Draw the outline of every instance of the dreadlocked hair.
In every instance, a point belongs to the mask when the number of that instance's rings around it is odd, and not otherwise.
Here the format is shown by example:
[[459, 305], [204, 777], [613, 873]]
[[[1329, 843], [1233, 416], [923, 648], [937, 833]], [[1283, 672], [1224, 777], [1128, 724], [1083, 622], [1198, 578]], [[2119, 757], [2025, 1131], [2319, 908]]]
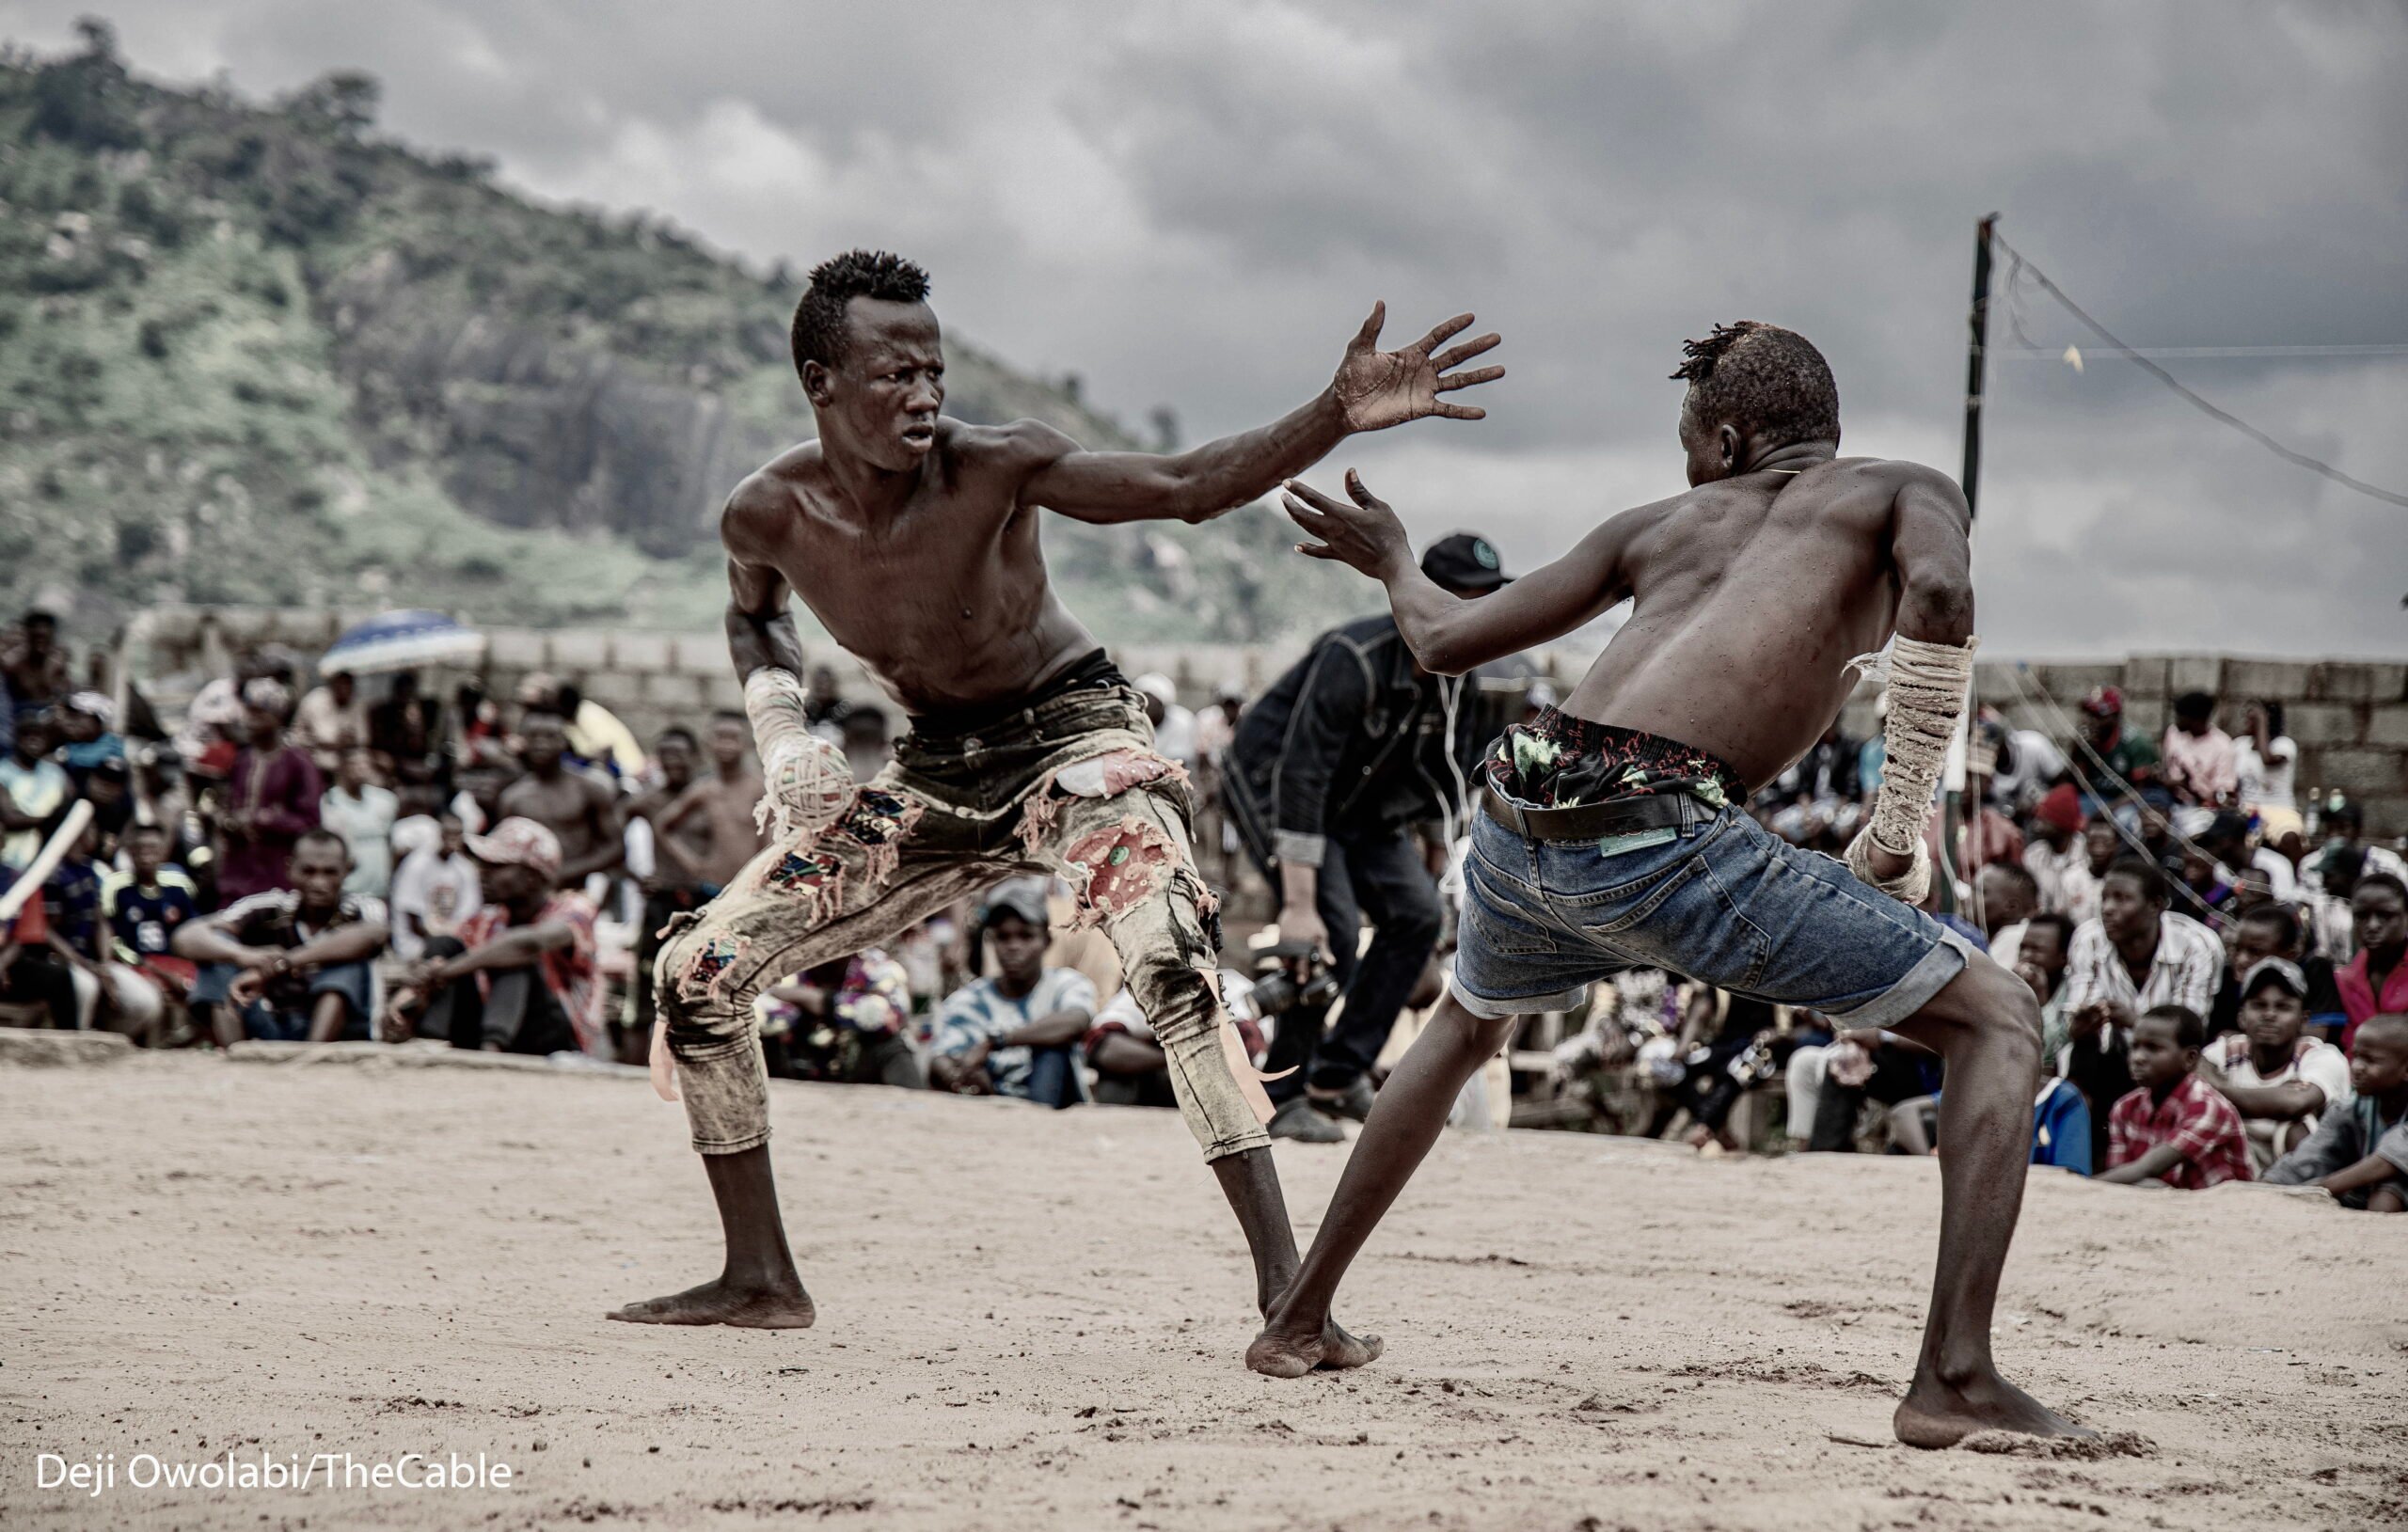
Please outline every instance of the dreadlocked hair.
[[793, 360], [799, 374], [806, 361], [830, 366], [841, 361], [847, 339], [846, 318], [848, 302], [856, 296], [898, 303], [924, 302], [931, 285], [926, 270], [895, 254], [854, 249], [821, 263], [811, 272], [809, 284], [793, 315], [790, 338]]
[[1698, 421], [1709, 429], [1728, 422], [1746, 434], [1763, 434], [1778, 445], [1805, 441], [1838, 441], [1840, 433], [1836, 385], [1826, 360], [1813, 344], [1798, 333], [1753, 320], [1716, 325], [1706, 339], [1684, 341], [1685, 360], [1671, 377], [1688, 382]]

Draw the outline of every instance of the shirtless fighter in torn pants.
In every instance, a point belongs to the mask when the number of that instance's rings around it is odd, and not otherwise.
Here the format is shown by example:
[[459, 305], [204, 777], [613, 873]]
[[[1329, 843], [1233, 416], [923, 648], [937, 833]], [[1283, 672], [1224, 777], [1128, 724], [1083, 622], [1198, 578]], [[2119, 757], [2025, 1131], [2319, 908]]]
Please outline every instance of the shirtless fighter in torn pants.
[[[1794, 332], [1745, 323], [1689, 344], [1680, 431], [1691, 491], [1607, 520], [1564, 558], [1477, 602], [1454, 599], [1418, 574], [1396, 516], [1349, 474], [1350, 505], [1292, 484], [1289, 512], [1321, 545], [1305, 548], [1384, 581], [1403, 637], [1423, 667], [1445, 675], [1567, 633], [1628, 597], [1631, 616], [1563, 705], [1509, 732], [1491, 751], [1467, 860], [1463, 935], [1449, 995], [1378, 1098], [1305, 1265], [1247, 1355], [1257, 1370], [1294, 1377], [1318, 1363], [1328, 1304], [1343, 1271], [1434, 1142], [1462, 1082], [1508, 1040], [1518, 1013], [1569, 1008], [1592, 980], [1628, 967], [1656, 966], [1735, 992], [1898, 1032], [1944, 1056], [1942, 1209], [1936, 1285], [1915, 1378], [1893, 1420], [1903, 1442], [1938, 1447], [1986, 1427], [2052, 1436], [2078, 1430], [1999, 1377], [1989, 1351], [1992, 1306], [2025, 1183], [2041, 1021], [2032, 990], [1916, 908], [1930, 876], [1923, 838], [1943, 750], [1964, 703], [1973, 651], [1967, 503], [1946, 476], [1909, 463], [1839, 458], [1836, 387], [1820, 353]], [[1852, 689], [1851, 660], [1894, 635], [1886, 774], [1867, 829], [1842, 862], [1788, 845], [1756, 825], [1743, 801], [1816, 742]]]
[[[819, 431], [737, 487], [721, 523], [732, 591], [726, 628], [763, 756], [771, 842], [710, 906], [672, 924], [656, 970], [662, 1022], [653, 1059], [665, 1096], [681, 1078], [695, 1148], [704, 1155], [725, 1234], [725, 1269], [715, 1282], [615, 1312], [625, 1321], [799, 1328], [815, 1318], [784, 1237], [768, 1159], [766, 1079], [750, 1004], [764, 984], [876, 943], [1001, 877], [1038, 869], [1069, 879], [1085, 919], [1104, 926], [1166, 1053], [1180, 1107], [1249, 1240], [1263, 1309], [1294, 1276], [1295, 1245], [1262, 1127], [1224, 1050], [1212, 902], [1189, 856], [1189, 793], [1180, 768], [1154, 752], [1143, 702], [1049, 588], [1038, 534], [1042, 508], [1092, 523], [1209, 519], [1245, 504], [1319, 459], [1346, 435], [1433, 415], [1477, 420], [1483, 412], [1440, 396], [1502, 375], [1498, 367], [1447, 372], [1497, 343], [1493, 334], [1437, 350], [1471, 324], [1466, 314], [1397, 353], [1375, 349], [1384, 311], [1376, 307], [1322, 395], [1275, 424], [1172, 456], [1089, 451], [1035, 420], [987, 428], [942, 417], [943, 353], [923, 271], [891, 255], [851, 252], [816, 269], [793, 320], [793, 354]], [[857, 794], [838, 755], [802, 730], [801, 656], [786, 604], [792, 592], [913, 718], [892, 766]], [[1332, 1326], [1324, 1360], [1353, 1366], [1374, 1352]]]

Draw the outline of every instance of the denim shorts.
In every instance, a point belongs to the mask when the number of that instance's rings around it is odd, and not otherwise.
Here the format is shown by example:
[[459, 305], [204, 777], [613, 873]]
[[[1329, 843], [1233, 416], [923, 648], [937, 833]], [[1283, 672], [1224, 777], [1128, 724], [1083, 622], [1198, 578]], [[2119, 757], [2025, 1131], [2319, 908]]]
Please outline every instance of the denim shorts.
[[1925, 914], [1864, 886], [1831, 857], [1792, 846], [1735, 809], [1701, 807], [1697, 821], [1594, 841], [1534, 841], [1476, 813], [1465, 869], [1465, 910], [1451, 987], [1465, 1009], [1487, 1019], [1576, 1008], [1592, 982], [1632, 968], [1656, 968], [1743, 996], [1814, 1010], [1855, 1026], [1891, 1025], [1915, 1014], [1964, 969], [1975, 947]]

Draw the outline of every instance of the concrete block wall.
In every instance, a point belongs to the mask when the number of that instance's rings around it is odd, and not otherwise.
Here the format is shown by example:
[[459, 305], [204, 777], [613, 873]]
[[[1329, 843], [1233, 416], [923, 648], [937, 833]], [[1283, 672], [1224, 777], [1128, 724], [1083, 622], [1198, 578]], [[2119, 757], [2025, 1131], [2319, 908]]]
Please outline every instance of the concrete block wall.
[[[2387, 838], [2408, 835], [2408, 661], [2303, 660], [2213, 655], [2140, 655], [2119, 660], [2066, 662], [1986, 659], [1977, 667], [1977, 695], [2021, 726], [2062, 736], [2082, 697], [2095, 686], [2121, 687], [2131, 724], [2155, 737], [2167, 726], [2172, 698], [2197, 689], [2219, 697], [2222, 725], [2237, 732], [2245, 702], [2262, 697], [2284, 703], [2289, 731], [2301, 747], [2300, 793], [2338, 790], [2364, 804], [2370, 832]], [[527, 673], [542, 670], [576, 682], [645, 738], [672, 722], [698, 725], [716, 708], [741, 708], [741, 690], [727, 664], [725, 638], [718, 632], [487, 628], [488, 649], [479, 675], [490, 694], [508, 697]], [[161, 706], [173, 710], [208, 676], [230, 669], [236, 653], [274, 641], [313, 659], [343, 627], [373, 612], [170, 608], [146, 613], [126, 659]], [[1126, 644], [1115, 647], [1116, 659], [1133, 676], [1155, 671], [1171, 676], [1188, 706], [1203, 706], [1226, 687], [1250, 697], [1265, 689], [1303, 652], [1302, 642], [1273, 646]], [[825, 640], [805, 640], [806, 658], [832, 666], [848, 699], [886, 709], [897, 733], [904, 720], [855, 663]], [[1569, 647], [1537, 652], [1529, 657], [1561, 694], [1583, 672], [1590, 653]], [[1844, 714], [1844, 727], [1859, 737], [1872, 731], [1875, 687], [1861, 686]]]

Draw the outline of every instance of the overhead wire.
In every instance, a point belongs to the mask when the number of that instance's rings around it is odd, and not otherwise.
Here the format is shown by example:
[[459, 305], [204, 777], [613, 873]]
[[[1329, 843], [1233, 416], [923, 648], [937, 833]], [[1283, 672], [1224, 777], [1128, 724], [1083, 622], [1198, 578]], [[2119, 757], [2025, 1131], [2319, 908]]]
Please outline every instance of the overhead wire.
[[2408, 496], [2362, 481], [2327, 463], [2289, 447], [2259, 428], [2205, 399], [2144, 353], [2123, 341], [2079, 305], [2058, 284], [2020, 251], [1993, 231], [1991, 242], [2007, 254], [2011, 266], [2005, 282], [2010, 297], [2010, 327], [2019, 340], [2031, 343], [2014, 321], [2013, 294], [2019, 280], [2027, 276], [2114, 351], [2134, 363], [2200, 411], [2248, 436], [2281, 458], [2366, 496], [2408, 509]]

